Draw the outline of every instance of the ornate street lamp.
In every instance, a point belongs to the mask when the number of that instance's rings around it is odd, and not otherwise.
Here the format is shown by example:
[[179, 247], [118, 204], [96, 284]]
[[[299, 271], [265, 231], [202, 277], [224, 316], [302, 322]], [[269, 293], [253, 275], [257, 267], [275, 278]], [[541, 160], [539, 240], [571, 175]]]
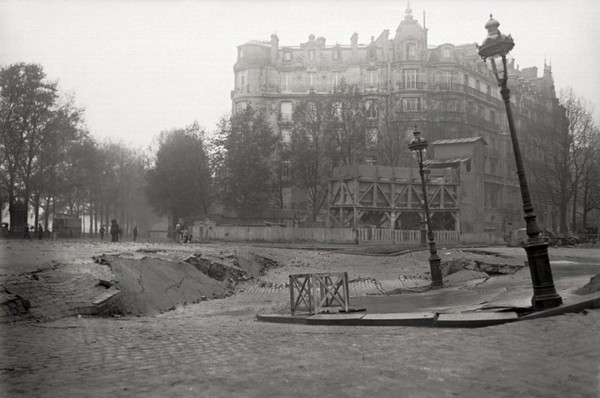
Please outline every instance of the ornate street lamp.
[[527, 182], [511, 109], [510, 98], [510, 91], [507, 87], [508, 74], [507, 67], [507, 56], [514, 46], [514, 42], [511, 36], [502, 35], [498, 29], [500, 23], [493, 19], [491, 14], [490, 19], [485, 26], [488, 31], [488, 35], [481, 46], [477, 46], [479, 54], [485, 62], [490, 61], [488, 65], [498, 81], [502, 98], [505, 104], [513, 149], [523, 204], [524, 215], [528, 240], [524, 247], [527, 254], [534, 292], [532, 299], [532, 306], [536, 309], [544, 309], [556, 307], [562, 304], [562, 298], [557, 294], [554, 284], [548, 254], [548, 242], [542, 235], [536, 219]]
[[429, 242], [430, 258], [429, 256], [430, 269], [432, 281], [431, 286], [433, 288], [439, 288], [443, 287], [443, 283], [440, 265], [440, 257], [438, 256], [432, 228], [427, 194], [425, 175], [429, 171], [424, 169], [423, 165], [424, 157], [428, 144], [426, 140], [420, 137], [420, 132], [415, 125], [413, 133], [414, 137], [408, 145], [409, 148], [417, 160], [419, 165], [419, 173], [421, 178], [421, 182], [423, 194], [423, 203], [427, 227], [427, 235]]

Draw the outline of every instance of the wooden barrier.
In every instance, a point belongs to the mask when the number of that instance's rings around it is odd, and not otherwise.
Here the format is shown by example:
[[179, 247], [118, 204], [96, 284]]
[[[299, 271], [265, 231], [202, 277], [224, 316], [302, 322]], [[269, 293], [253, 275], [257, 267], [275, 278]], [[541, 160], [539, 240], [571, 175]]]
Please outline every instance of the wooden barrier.
[[341, 273], [322, 273], [300, 274], [293, 274], [289, 276], [291, 314], [294, 315], [299, 312], [311, 314], [317, 314], [323, 312], [331, 308], [335, 308], [345, 312], [349, 312], [349, 292], [347, 272]]
[[[192, 228], [194, 240], [256, 241], [275, 242], [307, 242], [330, 243], [353, 243], [355, 239], [355, 230], [360, 242], [403, 244], [420, 244], [421, 230], [398, 230], [371, 228], [300, 228], [278, 227], [212, 226], [208, 227], [196, 226]], [[459, 242], [460, 236], [459, 231], [434, 231], [434, 237], [437, 243]]]

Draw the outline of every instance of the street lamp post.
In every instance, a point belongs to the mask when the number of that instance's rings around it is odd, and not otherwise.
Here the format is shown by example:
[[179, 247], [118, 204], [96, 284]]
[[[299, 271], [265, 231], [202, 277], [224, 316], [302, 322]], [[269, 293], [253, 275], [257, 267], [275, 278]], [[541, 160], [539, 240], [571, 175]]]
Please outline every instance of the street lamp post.
[[498, 30], [499, 22], [493, 19], [490, 14], [490, 19], [485, 26], [488, 31], [488, 36], [478, 48], [478, 53], [486, 63], [490, 61], [489, 65], [498, 82], [501, 95], [505, 105], [521, 193], [528, 240], [524, 247], [527, 254], [534, 292], [532, 299], [532, 307], [539, 310], [556, 307], [562, 304], [562, 299], [555, 290], [548, 253], [548, 242], [542, 235], [536, 219], [527, 182], [517, 136], [515, 129], [510, 100], [510, 91], [507, 87], [508, 74], [507, 67], [507, 56], [514, 46], [514, 42], [511, 36], [502, 34]]
[[431, 288], [439, 288], [443, 287], [443, 282], [440, 265], [440, 257], [438, 256], [432, 228], [427, 194], [427, 190], [425, 178], [426, 171], [423, 166], [424, 154], [428, 145], [427, 141], [420, 137], [420, 132], [415, 125], [415, 129], [413, 132], [414, 137], [408, 145], [409, 148], [417, 160], [419, 165], [419, 171], [423, 194], [423, 203], [427, 227], [427, 235], [429, 242], [430, 255], [429, 260], [432, 283], [431, 284]]

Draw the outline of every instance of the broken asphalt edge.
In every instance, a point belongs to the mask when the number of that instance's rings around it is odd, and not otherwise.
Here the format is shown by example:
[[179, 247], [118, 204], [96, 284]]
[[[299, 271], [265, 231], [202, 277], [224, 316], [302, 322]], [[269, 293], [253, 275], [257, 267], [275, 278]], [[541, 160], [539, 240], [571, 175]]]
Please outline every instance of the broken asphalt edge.
[[533, 312], [520, 317], [515, 311], [497, 312], [460, 312], [456, 313], [428, 312], [400, 313], [375, 313], [371, 314], [364, 312], [308, 315], [272, 314], [256, 314], [257, 320], [263, 322], [313, 325], [337, 326], [341, 325], [350, 326], [390, 326], [423, 327], [472, 328], [492, 326], [511, 322], [528, 320], [580, 312], [590, 309], [600, 309], [600, 294], [594, 294], [574, 300], [555, 308]]

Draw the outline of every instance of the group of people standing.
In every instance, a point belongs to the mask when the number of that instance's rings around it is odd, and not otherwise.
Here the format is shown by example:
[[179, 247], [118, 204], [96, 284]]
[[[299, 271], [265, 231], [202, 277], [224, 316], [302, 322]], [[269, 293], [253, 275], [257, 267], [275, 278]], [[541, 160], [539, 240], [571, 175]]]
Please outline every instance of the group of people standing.
[[193, 237], [191, 228], [187, 228], [182, 225], [181, 222], [177, 222], [175, 229], [174, 235], [173, 237], [175, 242], [178, 243], [182, 242], [185, 243], [191, 243]]
[[34, 226], [30, 226], [27, 224], [25, 224], [23, 230], [23, 239], [30, 239], [32, 238], [30, 232], [36, 234], [38, 239], [43, 239], [44, 235], [44, 229], [42, 225], [40, 224], [39, 223], [37, 228]]
[[[117, 222], [116, 219], [112, 219], [110, 227], [109, 232], [111, 236], [111, 242], [118, 242], [121, 236], [123, 231]], [[104, 236], [106, 232], [106, 229], [104, 225], [102, 225], [99, 231], [100, 233], [100, 237], [103, 242]], [[133, 240], [135, 243], [138, 233], [138, 229], [135, 225], [132, 231], [133, 236]]]

